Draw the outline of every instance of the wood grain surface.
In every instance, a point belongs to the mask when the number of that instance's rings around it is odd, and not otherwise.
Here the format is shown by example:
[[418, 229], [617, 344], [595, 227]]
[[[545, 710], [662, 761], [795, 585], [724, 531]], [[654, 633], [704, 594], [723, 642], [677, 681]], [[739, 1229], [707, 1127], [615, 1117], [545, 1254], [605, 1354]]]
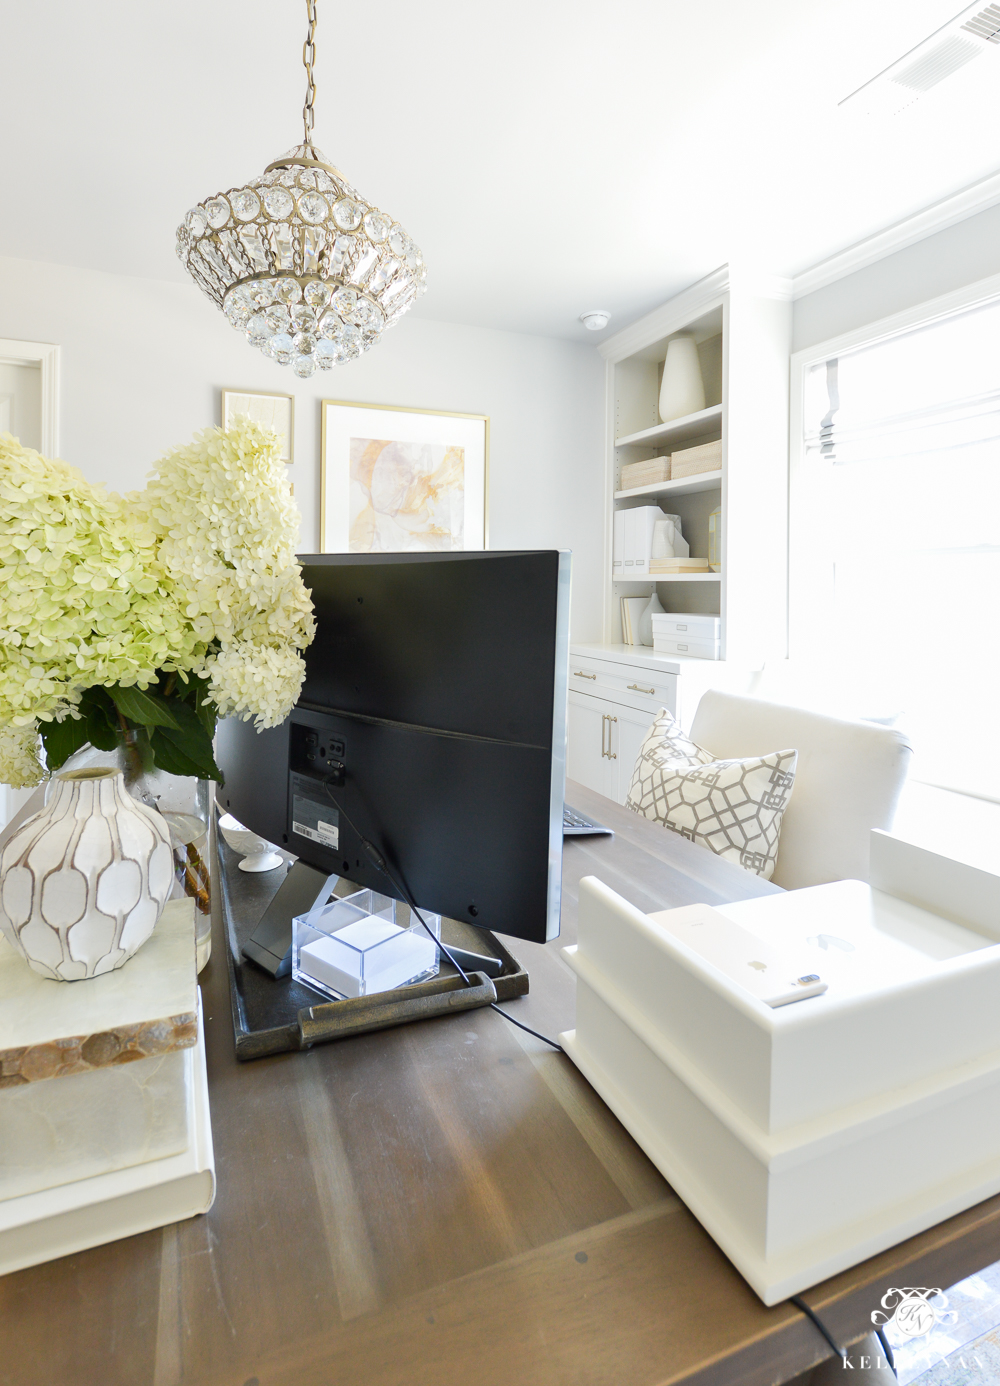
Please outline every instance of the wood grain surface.
[[[5, 1386], [425, 1386], [661, 1386], [682, 1380], [704, 1386], [763, 1386], [792, 1379], [830, 1353], [812, 1325], [791, 1304], [764, 1307], [567, 1058], [488, 1011], [474, 1011], [240, 1065], [234, 1058], [223, 936], [216, 919], [213, 959], [203, 973], [210, 1090], [219, 1193], [209, 1215], [0, 1278], [0, 1382]], [[562, 939], [551, 945], [515, 944], [532, 980], [530, 995], [507, 1005], [523, 1022], [552, 1036], [574, 1024], [574, 980], [558, 949], [575, 938], [578, 880], [593, 873], [647, 911], [696, 901], [719, 903], [775, 889], [579, 786], [569, 786], [569, 802], [616, 829], [616, 837], [566, 840]], [[1000, 1256], [1000, 1201], [997, 1197], [818, 1287], [808, 1295], [844, 1344], [868, 1332], [871, 1312], [889, 1284], [948, 1285]]]

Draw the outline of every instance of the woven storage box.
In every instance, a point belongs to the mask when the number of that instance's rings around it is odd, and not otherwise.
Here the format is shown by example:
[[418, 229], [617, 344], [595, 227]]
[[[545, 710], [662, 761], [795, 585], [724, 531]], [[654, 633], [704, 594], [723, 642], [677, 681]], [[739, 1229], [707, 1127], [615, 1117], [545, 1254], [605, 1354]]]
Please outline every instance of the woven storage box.
[[718, 471], [722, 466], [722, 446], [721, 439], [673, 453], [671, 459], [671, 480], [703, 473]]
[[637, 462], [622, 465], [620, 489], [629, 490], [656, 484], [669, 480], [671, 475], [671, 458], [666, 456], [652, 458]]

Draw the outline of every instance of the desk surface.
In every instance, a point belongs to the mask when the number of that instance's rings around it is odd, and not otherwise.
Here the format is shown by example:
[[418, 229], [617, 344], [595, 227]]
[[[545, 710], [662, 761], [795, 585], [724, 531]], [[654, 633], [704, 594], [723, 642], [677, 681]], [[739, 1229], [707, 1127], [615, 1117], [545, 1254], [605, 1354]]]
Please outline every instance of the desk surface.
[[[242, 1065], [234, 1060], [224, 943], [217, 919], [213, 959], [204, 971], [209, 1075], [219, 1192], [210, 1214], [0, 1279], [0, 1383], [4, 1386], [447, 1386], [657, 1386], [680, 1381], [729, 1386], [787, 1381], [830, 1354], [814, 1329], [791, 1304], [764, 1307], [569, 1061], [488, 1011], [471, 1012]], [[566, 840], [562, 939], [553, 945], [512, 945], [531, 973], [531, 995], [508, 1006], [526, 1024], [551, 1035], [574, 1024], [574, 980], [557, 949], [575, 938], [578, 879], [594, 873], [644, 909], [746, 898], [773, 888], [579, 786], [570, 785], [569, 802], [616, 829], [617, 837]], [[869, 1331], [871, 1312], [890, 1285], [949, 1285], [1000, 1256], [999, 1196], [812, 1290], [808, 1297], [844, 1344]]]

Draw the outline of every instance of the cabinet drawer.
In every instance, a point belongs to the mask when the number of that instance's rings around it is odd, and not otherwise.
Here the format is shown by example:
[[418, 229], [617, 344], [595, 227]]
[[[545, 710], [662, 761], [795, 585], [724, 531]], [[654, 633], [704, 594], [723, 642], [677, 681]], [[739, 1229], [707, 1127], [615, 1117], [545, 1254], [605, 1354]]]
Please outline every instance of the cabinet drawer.
[[674, 712], [676, 705], [677, 675], [585, 657], [570, 656], [568, 688], [572, 691], [604, 697], [611, 696], [617, 701], [642, 711], [651, 710], [654, 714], [663, 706]]
[[681, 635], [673, 637], [661, 636], [657, 635], [654, 639], [654, 652], [669, 655], [716, 660], [720, 659], [720, 647], [717, 641]]

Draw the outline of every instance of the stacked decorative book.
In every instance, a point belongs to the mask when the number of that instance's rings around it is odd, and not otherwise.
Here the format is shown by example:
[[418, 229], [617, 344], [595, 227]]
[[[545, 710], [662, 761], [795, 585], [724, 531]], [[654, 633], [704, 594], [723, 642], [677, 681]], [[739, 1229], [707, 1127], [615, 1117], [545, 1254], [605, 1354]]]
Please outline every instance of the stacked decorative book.
[[[718, 908], [694, 905], [648, 916], [591, 876], [580, 883], [579, 946], [563, 951], [578, 977], [576, 1029], [560, 1037], [567, 1052], [766, 1304], [774, 1304], [1000, 1191], [1000, 1006], [1000, 878], [875, 831], [871, 848], [871, 884], [845, 880]], [[712, 951], [737, 924], [759, 952]], [[760, 971], [771, 966], [788, 993], [760, 1000]], [[795, 986], [822, 982], [826, 991], [793, 999]]]
[[169, 901], [149, 941], [120, 969], [84, 981], [60, 984], [39, 976], [0, 938], [0, 1275], [207, 1211], [214, 1199], [215, 1179], [200, 998], [197, 984], [193, 901]]
[[719, 616], [696, 613], [668, 613], [652, 615], [653, 644], [654, 652], [660, 654], [685, 656], [716, 660], [720, 659], [721, 620]]

